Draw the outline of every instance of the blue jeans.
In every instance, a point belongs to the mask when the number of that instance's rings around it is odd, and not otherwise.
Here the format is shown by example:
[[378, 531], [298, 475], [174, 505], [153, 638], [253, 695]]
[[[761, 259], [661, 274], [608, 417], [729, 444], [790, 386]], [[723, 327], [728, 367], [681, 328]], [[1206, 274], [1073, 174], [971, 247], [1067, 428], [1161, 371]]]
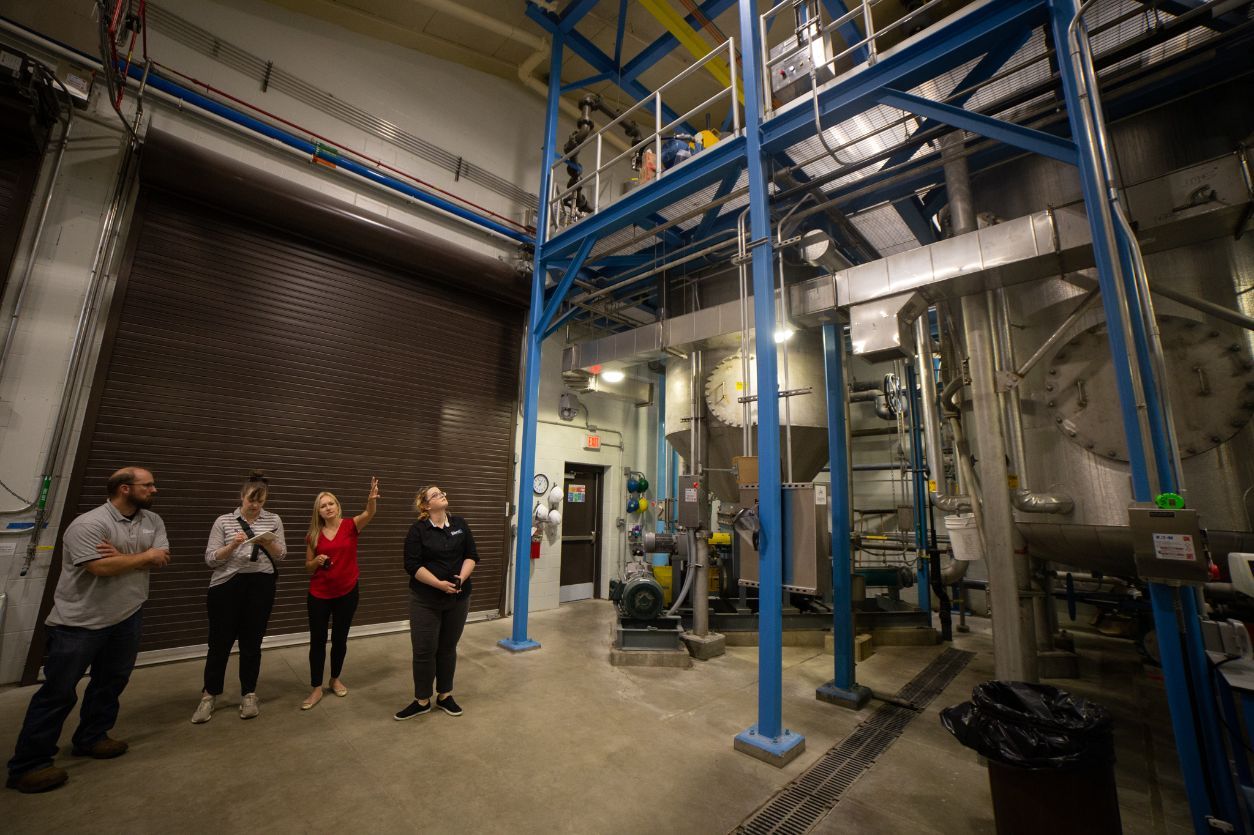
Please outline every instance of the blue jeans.
[[91, 676], [84, 695], [79, 725], [72, 738], [74, 749], [89, 749], [103, 738], [116, 722], [119, 709], [119, 697], [127, 685], [137, 657], [142, 621], [141, 609], [127, 619], [102, 629], [47, 625], [47, 649], [44, 661], [45, 682], [31, 699], [12, 759], [7, 763], [10, 775], [17, 776], [51, 765], [58, 750], [58, 742], [64, 723], [77, 701], [76, 687], [90, 666]]

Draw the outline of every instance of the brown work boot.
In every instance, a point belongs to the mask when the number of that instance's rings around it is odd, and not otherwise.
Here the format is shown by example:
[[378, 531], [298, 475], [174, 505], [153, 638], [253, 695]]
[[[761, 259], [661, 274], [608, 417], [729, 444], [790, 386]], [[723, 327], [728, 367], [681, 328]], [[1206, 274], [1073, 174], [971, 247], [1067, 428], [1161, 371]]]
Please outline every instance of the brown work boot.
[[115, 758], [127, 752], [129, 746], [127, 742], [110, 738], [105, 736], [90, 747], [86, 749], [75, 747], [72, 753], [77, 756], [105, 759]]
[[27, 772], [21, 775], [10, 775], [7, 780], [6, 787], [25, 793], [37, 793], [49, 791], [58, 787], [67, 782], [68, 774], [64, 769], [53, 766], [49, 766]]

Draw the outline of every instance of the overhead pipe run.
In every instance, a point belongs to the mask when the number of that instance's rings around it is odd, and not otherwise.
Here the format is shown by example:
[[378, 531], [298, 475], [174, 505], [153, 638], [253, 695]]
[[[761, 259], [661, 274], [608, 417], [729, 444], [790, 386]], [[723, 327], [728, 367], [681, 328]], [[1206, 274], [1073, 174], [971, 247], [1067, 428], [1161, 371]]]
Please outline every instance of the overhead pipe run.
[[[351, 173], [417, 200], [441, 211], [518, 243], [529, 244], [534, 242], [531, 237], [430, 193], [342, 156], [319, 144], [305, 140], [173, 82], [155, 73], [148, 73], [147, 85], [152, 88], [277, 142], [308, 154], [314, 159]], [[137, 79], [144, 75], [143, 68], [131, 66], [128, 73]]]

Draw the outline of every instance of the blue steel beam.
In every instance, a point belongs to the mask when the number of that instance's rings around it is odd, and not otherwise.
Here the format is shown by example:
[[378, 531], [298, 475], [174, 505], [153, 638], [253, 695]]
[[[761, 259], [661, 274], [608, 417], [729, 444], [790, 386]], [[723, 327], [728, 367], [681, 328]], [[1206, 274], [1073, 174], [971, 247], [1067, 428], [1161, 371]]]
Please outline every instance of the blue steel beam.
[[571, 0], [568, 6], [558, 15], [558, 25], [565, 34], [571, 32], [580, 20], [598, 4], [599, 0]]
[[583, 241], [555, 288], [538, 321], [536, 327], [541, 332], [546, 330], [573, 283], [597, 239], [590, 236]]
[[[1194, 591], [1150, 583], [1150, 597], [1159, 638], [1162, 669], [1175, 741], [1195, 832], [1210, 832], [1210, 820], [1216, 816], [1243, 830], [1240, 809], [1224, 808], [1232, 789], [1226, 756], [1210, 744], [1215, 737], [1213, 701], [1199, 702], [1209, 691], [1209, 670], [1193, 656], [1198, 647], [1194, 640], [1198, 627]], [[1125, 287], [1116, 229], [1112, 216], [1098, 142], [1085, 119], [1090, 103], [1081, 90], [1081, 80], [1069, 60], [1061, 60], [1059, 66], [1068, 119], [1076, 141], [1081, 184], [1091, 230], [1102, 301], [1106, 315], [1120, 411], [1129, 450], [1134, 500], [1145, 503], [1152, 499], [1149, 459], [1155, 458], [1152, 446], [1148, 446], [1139, 419], [1139, 393], [1132, 372], [1134, 364], [1143, 365], [1143, 359], [1130, 353], [1140, 346], [1129, 345], [1124, 331], [1129, 319], [1140, 315], [1121, 292]], [[1050, 23], [1054, 42], [1062, 55], [1071, 53], [1069, 28], [1079, 12], [1076, 0], [1050, 0]], [[1217, 804], [1208, 789], [1215, 786]], [[1201, 739], [1195, 730], [1202, 726]]]
[[929, 497], [927, 479], [924, 467], [922, 428], [920, 418], [922, 409], [918, 381], [918, 373], [931, 373], [931, 368], [917, 370], [913, 362], [906, 365], [906, 381], [909, 409], [909, 424], [912, 474], [915, 514], [914, 520], [916, 553], [922, 555], [917, 566], [917, 588], [919, 609], [928, 614], [931, 610], [930, 567], [927, 552], [928, 544], [926, 526]]
[[732, 168], [740, 169], [744, 165], [745, 140], [743, 136], [735, 136], [723, 140], [687, 161], [680, 167], [664, 173], [655, 181], [639, 187], [610, 206], [557, 234], [548, 244], [549, 257], [560, 257], [569, 254], [585, 236], [592, 235], [602, 238], [620, 228], [635, 223], [720, 178]]
[[[560, 33], [564, 34], [564, 40], [571, 51], [591, 65], [597, 72], [610, 73], [620, 87], [639, 102], [652, 95], [652, 92], [637, 81], [624, 78], [621, 70], [608, 55], [576, 30], [563, 33], [556, 16], [536, 5], [534, 0], [528, 0], [526, 15], [555, 36]], [[662, 112], [663, 116], [668, 123], [678, 119], [678, 114], [663, 103]], [[691, 125], [684, 123], [684, 127], [690, 132], [695, 132]]]
[[[635, 80], [639, 75], [649, 69], [679, 45], [674, 35], [668, 32], [647, 46], [622, 68], [622, 81], [627, 82]], [[697, 7], [707, 19], [713, 19], [735, 4], [736, 0], [707, 0]], [[700, 25], [696, 15], [690, 14], [685, 17], [685, 21], [695, 28]]]
[[[499, 645], [514, 652], [538, 649], [541, 645], [528, 637], [529, 592], [531, 569], [529, 529], [532, 505], [532, 483], [535, 471], [539, 390], [543, 332], [541, 320], [544, 309], [544, 292], [546, 273], [544, 245], [548, 221], [549, 201], [542, 197], [538, 202], [537, 227], [530, 304], [525, 344], [521, 448], [520, 452], [514, 557], [514, 588], [511, 638], [499, 640]], [[552, 40], [550, 70], [542, 160], [551, 158], [556, 146], [563, 43], [562, 34], [556, 33]], [[542, 165], [539, 195], [548, 195], [552, 170], [549, 165]]]
[[817, 689], [815, 698], [855, 709], [861, 708], [870, 698], [871, 690], [856, 683], [854, 644], [855, 636], [852, 595], [853, 571], [851, 543], [852, 523], [851, 485], [847, 439], [846, 386], [844, 369], [845, 351], [842, 324], [827, 323], [822, 326], [828, 434], [830, 483], [828, 499], [831, 517], [831, 541], [833, 604], [834, 678]]
[[[961, 107], [977, 92], [972, 88], [986, 81], [1001, 69], [1009, 59], [1018, 52], [1031, 36], [1031, 30], [1025, 28], [1015, 37], [1005, 37], [997, 41], [984, 56], [954, 87], [961, 92], [948, 103]], [[932, 243], [939, 238], [934, 225], [928, 220], [934, 216], [937, 210], [931, 210], [916, 198], [893, 202], [895, 209], [921, 243]], [[881, 170], [890, 169], [908, 161], [916, 153], [916, 148], [908, 148], [891, 156], [881, 165]], [[938, 126], [939, 122], [929, 119], [923, 119], [911, 136], [918, 136]], [[927, 238], [920, 236], [920, 232], [927, 234]]]
[[596, 84], [614, 77], [612, 72], [601, 72], [592, 76], [572, 82], [562, 86], [561, 92], [565, 93], [584, 88], [593, 84]]
[[[843, 40], [846, 48], [862, 40], [862, 33], [852, 21], [839, 25], [836, 30]], [[822, 0], [824, 7], [832, 20], [836, 20], [847, 14], [849, 10], [843, 0]], [[856, 61], [866, 61], [867, 51], [865, 45], [857, 48], [852, 54]]]
[[953, 127], [958, 128], [1072, 165], [1076, 164], [1076, 147], [1072, 141], [1041, 131], [944, 103], [929, 100], [913, 94], [887, 88], [879, 94], [878, 99], [882, 104], [932, 119]]
[[622, 48], [625, 31], [628, 2], [628, 0], [620, 0], [615, 39], [615, 47], [613, 59], [614, 66], [622, 67]]
[[[984, 54], [996, 39], [1016, 35], [1024, 29], [1044, 22], [1044, 0], [1012, 0], [969, 6], [949, 17], [944, 25], [921, 35], [918, 40], [905, 43], [870, 66], [819, 93], [820, 117], [824, 123], [837, 122], [863, 111], [877, 100], [878, 93], [885, 87], [910, 89], [948, 69]], [[792, 103], [781, 113], [762, 125], [763, 149], [770, 153], [786, 149], [814, 134], [813, 103], [807, 98]]]
[[723, 207], [719, 202], [729, 194], [740, 177], [740, 169], [734, 168], [726, 173], [716, 189], [711, 202], [716, 204], [706, 211], [698, 225], [693, 229], [692, 240], [702, 240], [712, 229], [714, 223]]
[[[804, 750], [804, 738], [782, 726], [782, 547], [784, 524], [781, 472], [777, 347], [774, 341], [775, 312], [773, 255], [769, 200], [765, 162], [761, 141], [761, 67], [757, 59], [761, 48], [755, 0], [739, 0], [740, 30], [744, 38], [743, 87], [746, 119], [744, 152], [748, 172], [755, 337], [757, 364], [759, 489], [758, 498], [760, 572], [759, 577], [758, 722], [736, 736], [736, 748], [747, 749], [777, 765], [784, 765]], [[724, 143], [720, 143], [705, 153], [717, 151]]]

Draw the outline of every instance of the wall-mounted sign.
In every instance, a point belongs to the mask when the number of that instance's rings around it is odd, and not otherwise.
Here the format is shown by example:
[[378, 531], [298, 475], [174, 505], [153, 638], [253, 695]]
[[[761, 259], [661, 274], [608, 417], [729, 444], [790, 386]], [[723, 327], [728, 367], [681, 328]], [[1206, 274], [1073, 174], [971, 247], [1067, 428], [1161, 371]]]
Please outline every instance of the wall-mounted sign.
[[601, 446], [601, 440], [598, 434], [587, 434], [585, 437], [585, 449], [592, 450], [599, 450]]
[[586, 485], [580, 484], [569, 484], [567, 487], [567, 494], [566, 499], [567, 503], [582, 503], [586, 502]]

